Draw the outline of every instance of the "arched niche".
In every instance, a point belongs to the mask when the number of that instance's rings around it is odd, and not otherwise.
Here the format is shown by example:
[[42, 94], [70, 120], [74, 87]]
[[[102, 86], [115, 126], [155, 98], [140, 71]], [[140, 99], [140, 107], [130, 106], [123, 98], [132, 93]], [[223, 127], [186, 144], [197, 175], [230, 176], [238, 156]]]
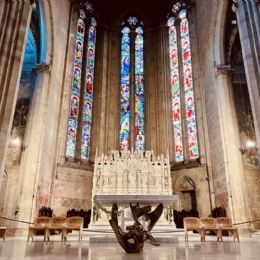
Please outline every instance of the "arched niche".
[[183, 210], [188, 211], [192, 210], [197, 211], [197, 204], [196, 191], [196, 187], [194, 181], [190, 177], [185, 175], [185, 176], [180, 177], [177, 181], [175, 187], [175, 189], [179, 197], [178, 205], [177, 207], [179, 211]]

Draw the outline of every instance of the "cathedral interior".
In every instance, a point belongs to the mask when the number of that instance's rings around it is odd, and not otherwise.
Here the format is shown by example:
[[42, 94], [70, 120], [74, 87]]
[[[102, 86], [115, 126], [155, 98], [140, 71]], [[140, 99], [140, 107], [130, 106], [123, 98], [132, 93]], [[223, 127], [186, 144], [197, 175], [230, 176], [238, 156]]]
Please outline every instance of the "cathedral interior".
[[178, 201], [174, 206], [175, 214], [194, 212], [201, 217], [212, 216], [213, 212], [222, 211], [238, 225], [241, 232], [254, 232], [260, 229], [260, 12], [259, 1], [251, 0], [163, 0], [156, 3], [146, 0], [141, 1], [61, 0], [26, 0], [22, 1], [0, 0], [0, 226], [7, 227], [8, 235], [28, 234], [28, 222], [33, 222], [43, 207], [50, 208], [55, 216], [65, 216], [70, 209], [92, 211], [93, 178], [95, 171], [95, 159], [99, 156], [111, 157], [114, 152], [130, 151], [143, 155], [150, 150], [155, 158], [162, 156], [169, 159], [172, 194], [178, 195]]

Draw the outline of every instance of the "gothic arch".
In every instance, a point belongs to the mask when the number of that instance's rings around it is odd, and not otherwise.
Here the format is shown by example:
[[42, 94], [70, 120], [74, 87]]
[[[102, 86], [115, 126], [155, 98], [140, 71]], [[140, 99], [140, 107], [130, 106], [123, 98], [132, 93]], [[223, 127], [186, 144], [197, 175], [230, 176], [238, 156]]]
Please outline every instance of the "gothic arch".
[[216, 64], [224, 64], [225, 62], [225, 50], [224, 45], [225, 29], [225, 25], [227, 10], [228, 4], [227, 6], [227, 1], [217, 1], [217, 10], [215, 18], [214, 26], [213, 30], [214, 34], [214, 52], [215, 60]]
[[185, 210], [187, 211], [192, 210], [197, 211], [197, 204], [196, 191], [196, 187], [195, 183], [192, 178], [186, 175], [185, 175], [176, 180], [175, 189], [179, 197], [178, 207], [177, 205], [177, 207], [179, 211], [181, 210]]

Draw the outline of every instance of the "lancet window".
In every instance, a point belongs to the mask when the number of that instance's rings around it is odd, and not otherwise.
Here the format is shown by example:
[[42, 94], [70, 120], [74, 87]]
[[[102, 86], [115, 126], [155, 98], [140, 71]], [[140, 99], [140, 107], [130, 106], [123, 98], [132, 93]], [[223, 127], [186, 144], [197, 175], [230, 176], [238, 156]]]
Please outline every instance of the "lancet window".
[[[178, 162], [184, 161], [185, 157], [185, 151], [184, 138], [187, 137], [188, 155], [191, 160], [199, 158], [198, 138], [195, 107], [193, 79], [190, 42], [189, 23], [187, 16], [188, 12], [188, 1], [177, 1], [173, 7], [172, 13], [168, 19], [169, 39], [169, 50], [170, 72], [170, 84], [172, 96], [172, 118], [175, 152], [175, 161]], [[182, 105], [183, 101], [185, 105]]]
[[130, 17], [122, 23], [121, 34], [121, 64], [120, 87], [120, 103], [121, 107], [120, 124], [120, 150], [126, 150], [133, 146], [135, 150], [144, 151], [145, 147], [144, 120], [144, 45], [143, 26], [143, 22], [134, 17]]
[[92, 118], [93, 96], [94, 73], [96, 38], [96, 29], [97, 23], [94, 17], [86, 18], [86, 12], [82, 9], [80, 9], [79, 18], [78, 17], [75, 49], [74, 57], [72, 86], [71, 91], [70, 108], [66, 150], [66, 156], [69, 158], [73, 158], [85, 160], [89, 157], [90, 150], [91, 130]]

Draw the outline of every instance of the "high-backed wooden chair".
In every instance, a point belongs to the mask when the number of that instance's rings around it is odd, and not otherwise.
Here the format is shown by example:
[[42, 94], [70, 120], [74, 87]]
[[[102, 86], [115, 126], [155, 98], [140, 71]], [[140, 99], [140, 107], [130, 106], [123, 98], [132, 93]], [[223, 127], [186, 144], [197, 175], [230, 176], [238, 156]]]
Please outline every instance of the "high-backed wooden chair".
[[202, 242], [204, 239], [204, 230], [200, 223], [200, 219], [195, 217], [187, 217], [183, 219], [184, 223], [185, 239], [185, 242], [188, 241], [188, 231], [197, 231], [199, 234]]
[[52, 219], [49, 217], [37, 217], [39, 218], [35, 218], [35, 220], [34, 224], [29, 226], [28, 236], [27, 239], [28, 242], [31, 236], [33, 242], [33, 237], [36, 235], [37, 231], [43, 231], [44, 233], [44, 241], [46, 241], [46, 229], [47, 225], [51, 223]]
[[6, 237], [7, 229], [6, 227], [0, 227], [0, 237], [4, 238], [3, 239], [3, 243], [4, 242]]
[[200, 220], [201, 224], [204, 229], [204, 242], [205, 240], [206, 231], [211, 231], [216, 234], [217, 238], [217, 241], [221, 241], [221, 231], [217, 224], [216, 219], [211, 217], [206, 217], [208, 218], [200, 218]]
[[79, 232], [78, 241], [82, 241], [82, 237], [83, 225], [84, 220], [83, 218], [78, 216], [73, 216], [75, 217], [71, 217], [67, 218], [67, 227], [64, 231], [64, 232], [63, 236], [65, 241], [67, 240], [67, 236], [69, 231], [76, 230]]
[[219, 227], [221, 231], [221, 242], [222, 240], [222, 231], [227, 231], [231, 233], [233, 237], [233, 238], [235, 242], [236, 238], [239, 243], [239, 235], [238, 230], [236, 226], [232, 225], [232, 222], [230, 218], [222, 217], [220, 217], [216, 219], [217, 224]]
[[60, 231], [61, 235], [61, 241], [65, 240], [64, 239], [64, 236], [65, 230], [67, 227], [67, 218], [65, 217], [53, 217], [51, 223], [47, 224], [46, 229], [46, 237], [49, 242], [50, 238], [51, 232], [56, 230]]

